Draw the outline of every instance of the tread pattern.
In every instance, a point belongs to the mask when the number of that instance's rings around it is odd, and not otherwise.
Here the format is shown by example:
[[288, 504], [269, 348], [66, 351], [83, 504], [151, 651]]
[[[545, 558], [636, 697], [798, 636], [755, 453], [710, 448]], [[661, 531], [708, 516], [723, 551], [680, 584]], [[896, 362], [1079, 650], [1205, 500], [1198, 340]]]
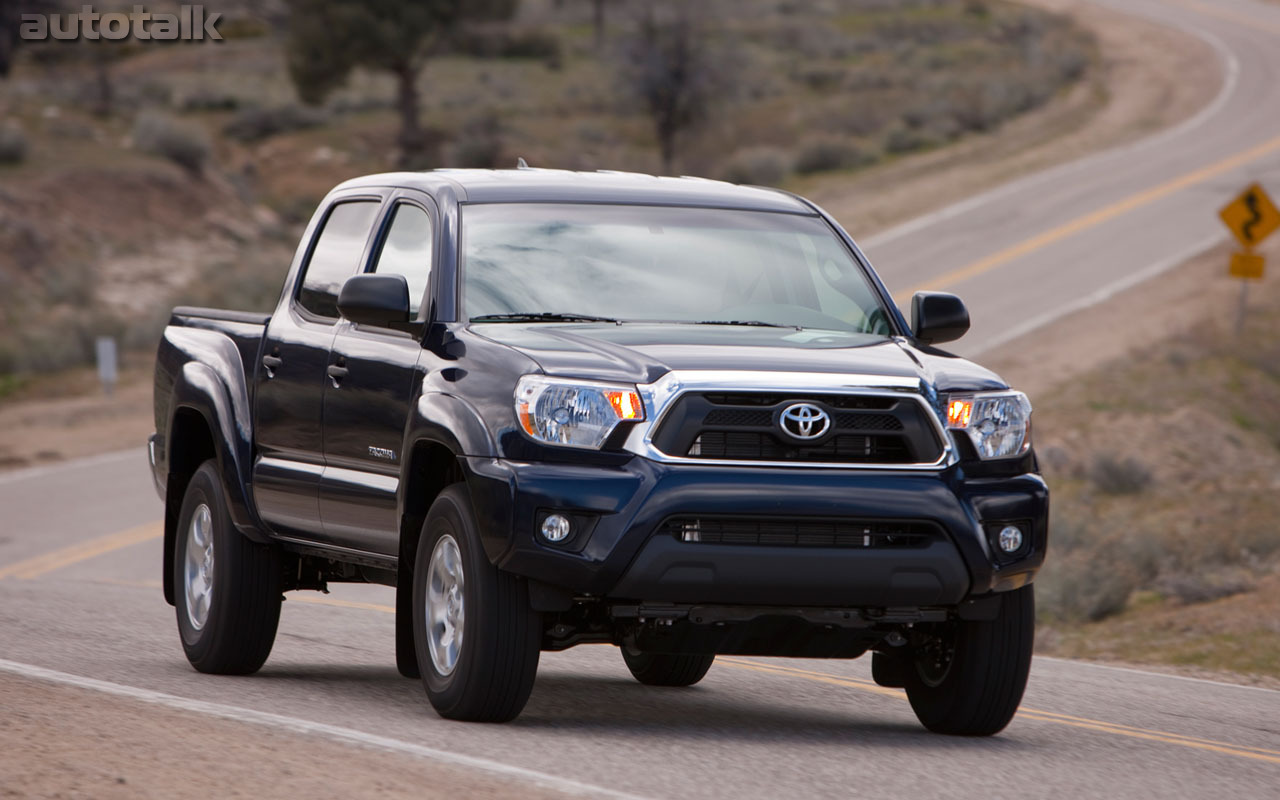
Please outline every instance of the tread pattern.
[[[194, 668], [203, 673], [233, 675], [252, 674], [261, 668], [272, 650], [278, 626], [281, 604], [279, 555], [274, 548], [248, 540], [232, 526], [214, 461], [204, 462], [192, 478], [181, 511], [177, 545], [173, 565], [179, 627], [187, 657]], [[186, 539], [186, 524], [201, 498], [209, 503], [214, 523], [215, 584], [213, 603], [208, 621], [200, 632], [190, 630], [185, 621], [185, 598], [181, 591]]]
[[640, 683], [651, 686], [684, 687], [694, 685], [704, 678], [714, 661], [715, 655], [646, 653], [633, 653], [625, 646], [621, 648], [624, 660], [632, 674]]
[[[413, 612], [418, 659], [429, 700], [441, 716], [451, 719], [484, 722], [507, 722], [519, 715], [531, 694], [540, 655], [540, 615], [530, 608], [527, 586], [523, 579], [500, 570], [488, 561], [478, 537], [464, 486], [456, 484], [443, 490], [429, 511], [423, 527], [414, 572]], [[421, 617], [429, 561], [441, 524], [452, 530], [462, 552], [468, 592], [463, 651], [452, 674], [444, 678], [435, 673], [425, 640], [425, 629]]]
[[921, 722], [932, 731], [953, 735], [988, 736], [999, 732], [1011, 721], [1021, 701], [1029, 673], [1034, 637], [1035, 605], [1032, 585], [1004, 594], [1000, 613], [994, 621], [958, 621], [955, 661], [948, 676], [936, 688], [923, 684], [915, 670], [909, 671], [906, 682], [908, 699]]

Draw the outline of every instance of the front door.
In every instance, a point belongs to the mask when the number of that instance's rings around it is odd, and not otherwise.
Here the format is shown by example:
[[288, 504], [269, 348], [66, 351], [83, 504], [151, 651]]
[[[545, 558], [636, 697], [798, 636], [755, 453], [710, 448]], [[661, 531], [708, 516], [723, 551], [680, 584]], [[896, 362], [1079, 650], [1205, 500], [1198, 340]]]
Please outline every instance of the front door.
[[[406, 426], [421, 378], [417, 372], [422, 349], [418, 340], [403, 332], [342, 322], [335, 338], [330, 359], [331, 375], [324, 388], [325, 467], [320, 492], [320, 512], [327, 539], [360, 551], [398, 556], [399, 524], [396, 499], [403, 459], [410, 455], [402, 451]], [[389, 209], [368, 271], [404, 275], [409, 287], [411, 319], [426, 319], [434, 248], [433, 206], [426, 197], [406, 193], [394, 199]]]
[[258, 454], [253, 473], [255, 503], [264, 522], [278, 535], [303, 535], [310, 539], [321, 534], [318, 488], [324, 465], [322, 422], [323, 395], [332, 344], [339, 320], [336, 305], [338, 288], [359, 269], [381, 204], [381, 198], [338, 199], [330, 208], [316, 233], [295, 294], [283, 300], [267, 327], [255, 392], [255, 438]]

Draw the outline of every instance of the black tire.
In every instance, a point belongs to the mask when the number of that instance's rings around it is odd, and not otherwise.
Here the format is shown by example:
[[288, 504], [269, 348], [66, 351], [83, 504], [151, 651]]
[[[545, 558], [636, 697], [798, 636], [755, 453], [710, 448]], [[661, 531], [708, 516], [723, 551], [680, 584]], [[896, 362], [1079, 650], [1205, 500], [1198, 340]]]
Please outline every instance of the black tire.
[[[907, 673], [914, 668], [914, 663], [903, 652], [884, 653], [876, 651], [872, 655], [872, 677], [877, 685], [889, 688], [904, 688], [906, 684]], [[899, 652], [905, 648], [898, 648]]]
[[[196, 471], [187, 487], [178, 520], [173, 568], [177, 622], [185, 655], [194, 668], [203, 673], [243, 675], [257, 672], [270, 654], [277, 630], [282, 599], [280, 587], [281, 569], [278, 552], [272, 546], [255, 543], [237, 531], [232, 524], [215, 462], [210, 459]], [[192, 584], [187, 583], [187, 553], [193, 536], [208, 543], [204, 551], [211, 552], [211, 560], [196, 559], [191, 567]], [[199, 514], [199, 534], [192, 526]], [[207, 594], [200, 590], [207, 585], [211, 589]]]
[[[456, 484], [443, 490], [430, 508], [422, 530], [413, 571], [413, 617], [417, 660], [430, 703], [442, 717], [464, 721], [506, 722], [518, 716], [529, 698], [537, 671], [541, 638], [540, 615], [531, 609], [525, 580], [494, 567], [485, 556], [464, 485]], [[447, 549], [445, 537], [452, 539], [462, 571], [461, 591], [456, 594], [462, 598], [461, 632], [453, 665], [443, 670], [432, 655], [427, 609], [428, 589], [432, 582], [432, 558], [438, 544]], [[449, 630], [442, 621], [441, 631]]]
[[914, 666], [906, 675], [906, 694], [919, 720], [928, 729], [938, 733], [969, 736], [990, 736], [1002, 730], [1015, 715], [1024, 692], [1029, 672], [1034, 640], [1034, 594], [1031, 585], [1003, 594], [1000, 612], [992, 621], [958, 621], [918, 627], [931, 644], [917, 639]]
[[684, 687], [694, 685], [704, 678], [714, 661], [715, 655], [672, 654], [635, 652], [624, 645], [621, 649], [624, 660], [631, 673], [640, 683], [651, 686]]

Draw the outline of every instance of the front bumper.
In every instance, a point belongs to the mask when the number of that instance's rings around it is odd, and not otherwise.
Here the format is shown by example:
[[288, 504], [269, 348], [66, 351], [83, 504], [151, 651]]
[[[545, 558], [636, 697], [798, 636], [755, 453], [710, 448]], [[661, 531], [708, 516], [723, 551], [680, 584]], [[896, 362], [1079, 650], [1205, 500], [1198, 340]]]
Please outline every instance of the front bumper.
[[[612, 467], [466, 458], [467, 478], [487, 555], [502, 569], [579, 594], [643, 602], [875, 607], [950, 606], [976, 596], [1018, 588], [1030, 582], [1044, 559], [1047, 542], [1048, 489], [1037, 473], [997, 478], [967, 478], [960, 464], [937, 472], [857, 471], [815, 468], [768, 468], [666, 464], [635, 456]], [[936, 523], [946, 535], [922, 548], [880, 549], [689, 543], [658, 531], [665, 519], [689, 514], [923, 520]], [[1005, 560], [993, 553], [983, 524], [1015, 520], [1029, 525], [1029, 544], [1017, 560]], [[553, 510], [575, 514], [589, 532], [564, 546], [547, 545], [535, 534], [539, 515]]]

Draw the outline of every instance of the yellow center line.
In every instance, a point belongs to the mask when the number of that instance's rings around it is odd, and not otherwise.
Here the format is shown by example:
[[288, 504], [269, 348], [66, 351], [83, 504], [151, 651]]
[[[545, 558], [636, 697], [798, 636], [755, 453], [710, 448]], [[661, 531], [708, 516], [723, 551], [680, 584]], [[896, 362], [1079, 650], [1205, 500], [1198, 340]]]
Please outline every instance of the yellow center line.
[[[1240, 745], [1164, 732], [1022, 707], [1018, 715], [1031, 719], [1138, 739], [1176, 745], [1273, 763], [1280, 764], [1280, 751], [1245, 745]], [[795, 677], [812, 681], [851, 688], [904, 700], [906, 695], [900, 690], [886, 688], [861, 679], [848, 678], [781, 665], [769, 664], [744, 659], [720, 657], [717, 662], [729, 666], [774, 675]]]
[[1204, 182], [1280, 150], [1280, 135], [1248, 150], [1183, 175], [1082, 216], [983, 258], [902, 292], [894, 298], [900, 304], [906, 303], [915, 292], [939, 290], [981, 275], [1066, 238], [1094, 227], [1180, 191]]
[[145, 525], [71, 545], [45, 554], [0, 568], [0, 579], [12, 577], [23, 579], [33, 579], [86, 560], [130, 546], [161, 538], [163, 534], [163, 522], [157, 521]]

